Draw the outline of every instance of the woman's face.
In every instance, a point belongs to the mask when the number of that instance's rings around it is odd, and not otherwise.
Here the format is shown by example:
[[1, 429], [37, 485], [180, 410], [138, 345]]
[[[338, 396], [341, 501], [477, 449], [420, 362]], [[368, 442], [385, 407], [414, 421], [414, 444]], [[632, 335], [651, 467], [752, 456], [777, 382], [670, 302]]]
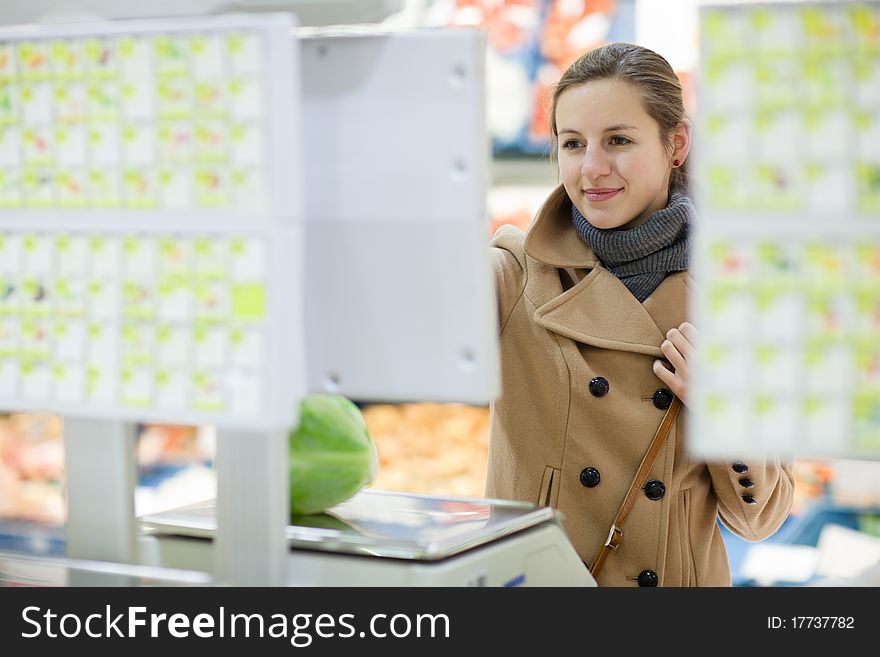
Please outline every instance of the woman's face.
[[[680, 157], [661, 137], [659, 125], [645, 110], [636, 90], [631, 84], [611, 79], [601, 79], [570, 87], [559, 96], [556, 107], [556, 124], [558, 132], [558, 163], [564, 186], [575, 206], [592, 225], [601, 229], [619, 228], [630, 229], [640, 225], [654, 212], [665, 207], [668, 201], [668, 187], [673, 157]], [[680, 143], [680, 135], [676, 134], [675, 143]]]

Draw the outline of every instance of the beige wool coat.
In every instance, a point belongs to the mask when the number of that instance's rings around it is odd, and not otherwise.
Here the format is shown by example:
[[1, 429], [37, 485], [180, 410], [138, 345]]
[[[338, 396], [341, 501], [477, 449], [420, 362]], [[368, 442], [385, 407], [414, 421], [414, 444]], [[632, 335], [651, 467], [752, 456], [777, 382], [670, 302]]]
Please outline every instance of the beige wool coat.
[[[665, 386], [652, 372], [653, 360], [664, 357], [660, 347], [667, 331], [685, 321], [686, 294], [694, 283], [687, 272], [671, 273], [642, 305], [578, 237], [571, 218], [571, 203], [562, 185], [552, 193], [525, 234], [511, 225], [500, 228], [490, 244], [498, 294], [502, 363], [502, 391], [492, 406], [487, 496], [553, 506], [563, 513], [563, 525], [583, 562], [590, 563], [603, 540], [666, 410], [654, 404], [655, 392]], [[774, 460], [707, 463], [690, 461], [684, 446], [686, 415], [682, 411], [648, 477], [653, 486], [639, 495], [625, 524], [622, 545], [609, 556], [597, 581], [602, 586], [730, 586], [730, 570], [716, 517], [737, 535], [754, 542], [774, 534], [790, 512], [794, 486], [791, 466]], [[599, 397], [590, 392], [590, 382], [600, 376], [608, 382], [607, 393]]]

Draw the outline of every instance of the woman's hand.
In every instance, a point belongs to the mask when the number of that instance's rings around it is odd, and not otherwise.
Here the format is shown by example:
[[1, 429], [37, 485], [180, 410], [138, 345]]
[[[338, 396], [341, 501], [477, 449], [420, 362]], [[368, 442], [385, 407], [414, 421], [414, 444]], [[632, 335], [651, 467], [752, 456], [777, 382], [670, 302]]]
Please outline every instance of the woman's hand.
[[677, 328], [670, 329], [666, 335], [666, 339], [661, 345], [661, 349], [666, 357], [666, 361], [656, 359], [653, 364], [653, 370], [655, 374], [683, 403], [687, 403], [687, 394], [689, 378], [689, 370], [688, 363], [692, 358], [694, 350], [694, 344], [698, 335], [696, 329], [689, 322], [684, 322]]

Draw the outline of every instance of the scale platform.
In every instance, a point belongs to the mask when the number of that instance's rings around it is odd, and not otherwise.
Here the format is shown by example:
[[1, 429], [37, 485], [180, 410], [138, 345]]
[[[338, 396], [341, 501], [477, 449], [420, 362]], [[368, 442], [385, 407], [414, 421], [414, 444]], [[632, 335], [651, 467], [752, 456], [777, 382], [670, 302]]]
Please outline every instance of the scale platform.
[[[366, 489], [322, 514], [294, 517], [286, 532], [291, 550], [287, 569], [289, 585], [322, 586], [511, 586], [596, 585], [565, 535], [557, 510], [511, 501], [428, 496]], [[142, 552], [153, 565], [201, 570], [211, 562], [212, 540], [216, 531], [215, 500], [141, 517]]]

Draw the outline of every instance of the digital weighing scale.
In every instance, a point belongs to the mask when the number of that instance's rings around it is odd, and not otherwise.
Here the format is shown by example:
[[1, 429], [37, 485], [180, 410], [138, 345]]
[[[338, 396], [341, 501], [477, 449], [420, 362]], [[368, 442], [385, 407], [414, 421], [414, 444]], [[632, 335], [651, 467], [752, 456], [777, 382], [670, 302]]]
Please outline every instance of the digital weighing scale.
[[[558, 511], [521, 502], [426, 496], [395, 492], [365, 490], [322, 514], [294, 517], [286, 532], [289, 549], [286, 567], [288, 585], [301, 586], [593, 586], [597, 585], [564, 534]], [[215, 500], [141, 517], [141, 556], [149, 565], [204, 571], [207, 564], [214, 564], [213, 541], [216, 531]]]

